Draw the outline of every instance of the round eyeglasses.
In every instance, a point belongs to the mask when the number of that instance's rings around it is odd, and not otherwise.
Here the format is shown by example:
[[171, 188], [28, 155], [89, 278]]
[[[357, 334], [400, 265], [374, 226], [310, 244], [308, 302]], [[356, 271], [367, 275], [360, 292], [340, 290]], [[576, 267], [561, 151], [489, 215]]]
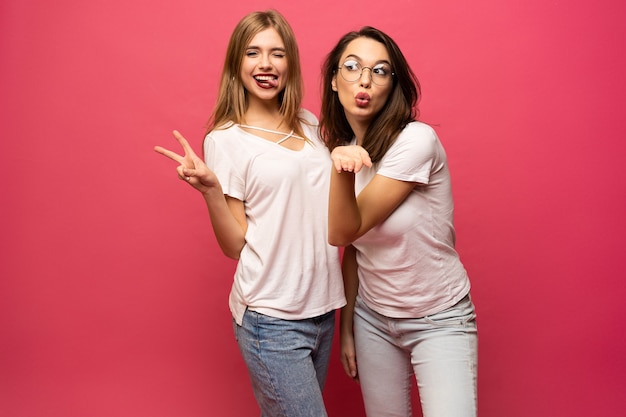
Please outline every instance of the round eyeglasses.
[[391, 70], [388, 64], [382, 63], [376, 65], [372, 67], [362, 67], [356, 60], [348, 60], [339, 67], [339, 72], [344, 80], [350, 82], [355, 82], [361, 78], [362, 72], [367, 68], [370, 72], [370, 77], [373, 83], [380, 86], [386, 86], [395, 74]]

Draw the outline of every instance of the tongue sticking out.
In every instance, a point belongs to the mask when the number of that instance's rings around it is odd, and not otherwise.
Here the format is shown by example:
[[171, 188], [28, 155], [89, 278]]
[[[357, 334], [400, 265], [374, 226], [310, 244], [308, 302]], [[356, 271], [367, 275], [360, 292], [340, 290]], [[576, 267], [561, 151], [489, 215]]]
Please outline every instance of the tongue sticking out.
[[256, 80], [259, 85], [264, 88], [273, 88], [277, 86], [278, 82], [277, 78], [273, 77], [255, 77]]

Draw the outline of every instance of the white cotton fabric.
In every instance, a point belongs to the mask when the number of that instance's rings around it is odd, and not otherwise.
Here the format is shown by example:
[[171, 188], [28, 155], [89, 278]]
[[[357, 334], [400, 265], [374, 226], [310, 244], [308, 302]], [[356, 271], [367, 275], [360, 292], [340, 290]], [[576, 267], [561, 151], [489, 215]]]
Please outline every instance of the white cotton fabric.
[[366, 167], [356, 175], [356, 189], [357, 195], [376, 174], [393, 179], [418, 183], [403, 203], [381, 224], [373, 228], [352, 244], [358, 249], [357, 257], [360, 283], [359, 294], [368, 307], [385, 316], [396, 318], [420, 318], [443, 310], [454, 305], [469, 292], [470, 286], [467, 274], [455, 249], [455, 232], [453, 222], [454, 208], [446, 154], [434, 130], [422, 122], [413, 122], [406, 127], [382, 159], [370, 169]]
[[296, 320], [318, 316], [345, 305], [338, 249], [328, 244], [327, 228], [328, 198], [331, 163], [328, 150], [318, 137], [316, 117], [304, 109], [301, 114], [311, 125], [303, 123], [304, 134], [312, 141], [299, 151], [294, 151], [245, 131], [236, 125], [221, 130], [215, 129], [207, 135], [204, 143], [205, 161], [219, 178], [224, 194], [243, 201], [248, 223], [245, 245], [240, 255], [229, 299], [229, 305], [236, 322], [240, 325], [246, 308], [281, 319]]

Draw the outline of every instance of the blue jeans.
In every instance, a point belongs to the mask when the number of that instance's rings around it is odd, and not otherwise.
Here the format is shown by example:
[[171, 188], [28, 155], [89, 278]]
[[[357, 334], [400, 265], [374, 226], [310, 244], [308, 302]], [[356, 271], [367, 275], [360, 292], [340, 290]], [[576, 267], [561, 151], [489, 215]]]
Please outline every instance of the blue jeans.
[[473, 305], [469, 295], [451, 308], [433, 315], [414, 319], [394, 319], [379, 314], [368, 308], [359, 297], [355, 306], [354, 326], [355, 344], [358, 373], [367, 416], [378, 417], [407, 417], [412, 415], [410, 395], [412, 377], [416, 376], [423, 417], [476, 417], [477, 407], [477, 330]]
[[322, 394], [327, 374], [335, 323], [335, 311], [314, 318], [301, 320], [283, 320], [248, 310], [244, 314], [242, 327], [234, 323], [235, 336], [250, 376], [255, 398], [261, 410], [261, 417], [327, 417]]

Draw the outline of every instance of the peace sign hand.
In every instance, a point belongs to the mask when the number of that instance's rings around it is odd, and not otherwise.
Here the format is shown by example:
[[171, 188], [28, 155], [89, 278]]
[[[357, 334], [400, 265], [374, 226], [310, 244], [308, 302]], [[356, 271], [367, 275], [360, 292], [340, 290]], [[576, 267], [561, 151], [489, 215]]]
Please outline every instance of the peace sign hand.
[[155, 146], [154, 150], [159, 153], [181, 164], [176, 169], [180, 179], [184, 180], [200, 192], [204, 194], [215, 188], [220, 186], [219, 182], [216, 176], [195, 153], [187, 141], [178, 131], [174, 130], [173, 135], [182, 147], [184, 152], [182, 156], [174, 152], [159, 146]]

